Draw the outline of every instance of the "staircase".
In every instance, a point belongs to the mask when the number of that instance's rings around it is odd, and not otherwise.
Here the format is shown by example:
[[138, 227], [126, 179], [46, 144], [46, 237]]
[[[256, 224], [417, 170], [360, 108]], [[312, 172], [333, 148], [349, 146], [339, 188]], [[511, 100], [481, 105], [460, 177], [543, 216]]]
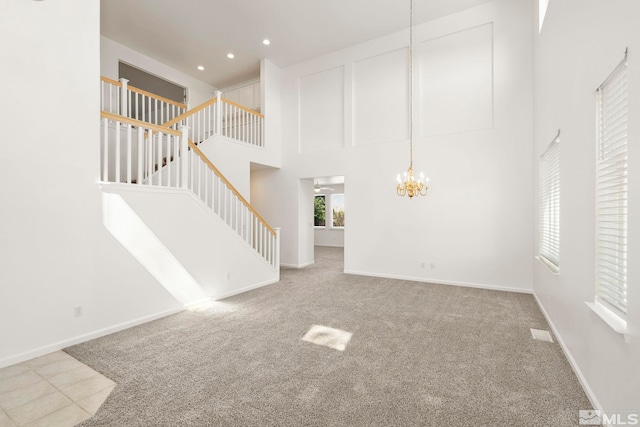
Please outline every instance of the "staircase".
[[[198, 145], [217, 135], [256, 147], [264, 147], [264, 115], [223, 98], [219, 91], [216, 97], [190, 110], [184, 105], [103, 77], [101, 81], [101, 147], [100, 186], [105, 194], [105, 224], [115, 237], [182, 303], [189, 304], [212, 298], [217, 299], [279, 280], [279, 230], [270, 226], [202, 152]], [[139, 234], [139, 240], [130, 238], [132, 234]], [[119, 222], [128, 224], [124, 229]]]

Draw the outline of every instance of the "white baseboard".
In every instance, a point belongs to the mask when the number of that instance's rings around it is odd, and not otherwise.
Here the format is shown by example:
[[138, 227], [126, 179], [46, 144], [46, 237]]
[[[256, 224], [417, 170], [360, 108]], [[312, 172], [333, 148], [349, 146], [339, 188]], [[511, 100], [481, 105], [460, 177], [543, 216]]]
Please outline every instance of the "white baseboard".
[[221, 294], [214, 297], [211, 299], [216, 301], [249, 291], [275, 283], [279, 281], [279, 277], [260, 283], [252, 285], [236, 290]]
[[311, 261], [306, 263], [300, 264], [294, 264], [280, 263], [280, 266], [284, 267], [293, 268], [297, 268], [297, 269], [306, 267], [314, 264], [315, 262], [316, 261]]
[[533, 290], [518, 288], [483, 284], [460, 282], [446, 281], [434, 279], [413, 277], [407, 276], [395, 275], [376, 273], [364, 272], [352, 270], [344, 270], [344, 274], [349, 274], [366, 276], [377, 277], [420, 282], [455, 286], [476, 288], [501, 291], [510, 292], [533, 294]]
[[533, 295], [539, 307], [551, 329], [563, 352], [576, 376], [586, 395], [594, 409], [599, 410], [603, 410], [598, 400], [589, 385], [572, 355], [547, 312], [538, 297], [534, 291]]
[[22, 353], [2, 359], [0, 359], [0, 368], [12, 365], [38, 357], [60, 350], [67, 347], [81, 343], [126, 329], [183, 311], [183, 307], [176, 308], [164, 311], [105, 328], [86, 334], [81, 335], [44, 346]]

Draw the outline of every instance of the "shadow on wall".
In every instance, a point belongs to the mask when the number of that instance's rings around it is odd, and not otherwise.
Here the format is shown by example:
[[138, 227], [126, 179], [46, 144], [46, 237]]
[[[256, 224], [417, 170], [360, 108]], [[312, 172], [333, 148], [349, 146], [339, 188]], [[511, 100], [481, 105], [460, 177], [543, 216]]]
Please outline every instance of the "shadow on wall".
[[200, 285], [177, 259], [133, 210], [119, 194], [103, 193], [103, 222], [106, 228], [141, 265], [180, 303], [184, 305], [195, 303], [210, 299], [204, 292]]

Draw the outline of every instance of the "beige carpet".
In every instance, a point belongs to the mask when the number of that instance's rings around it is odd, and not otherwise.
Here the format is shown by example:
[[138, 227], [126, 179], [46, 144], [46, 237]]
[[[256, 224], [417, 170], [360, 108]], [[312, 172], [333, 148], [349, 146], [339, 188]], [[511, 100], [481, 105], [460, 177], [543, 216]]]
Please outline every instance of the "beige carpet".
[[[348, 275], [342, 274], [342, 249], [317, 247], [315, 265], [301, 270], [283, 269], [281, 282], [225, 300], [204, 311], [181, 313], [66, 349], [70, 354], [117, 382], [117, 387], [96, 415], [82, 426], [501, 426], [577, 426], [579, 410], [591, 407], [558, 344], [532, 340], [530, 328], [549, 329], [531, 295]], [[313, 325], [324, 326], [319, 335], [336, 330], [347, 338], [342, 351], [302, 339]]]

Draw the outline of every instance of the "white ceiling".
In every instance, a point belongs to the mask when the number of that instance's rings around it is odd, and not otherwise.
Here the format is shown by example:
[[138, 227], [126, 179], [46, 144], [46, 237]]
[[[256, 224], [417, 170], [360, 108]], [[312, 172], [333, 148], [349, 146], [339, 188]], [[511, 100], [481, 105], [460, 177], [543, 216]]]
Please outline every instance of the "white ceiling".
[[[218, 88], [222, 88], [259, 76], [259, 63], [261, 58], [267, 58], [281, 68], [290, 65], [407, 28], [409, 24], [409, 0], [151, 0], [101, 0], [101, 32], [103, 36], [118, 42]], [[414, 0], [414, 25], [485, 3], [492, 0]], [[271, 46], [262, 45], [263, 38], [270, 38]], [[225, 56], [231, 51], [236, 55], [231, 61]], [[203, 65], [206, 71], [197, 71], [197, 65]]]

